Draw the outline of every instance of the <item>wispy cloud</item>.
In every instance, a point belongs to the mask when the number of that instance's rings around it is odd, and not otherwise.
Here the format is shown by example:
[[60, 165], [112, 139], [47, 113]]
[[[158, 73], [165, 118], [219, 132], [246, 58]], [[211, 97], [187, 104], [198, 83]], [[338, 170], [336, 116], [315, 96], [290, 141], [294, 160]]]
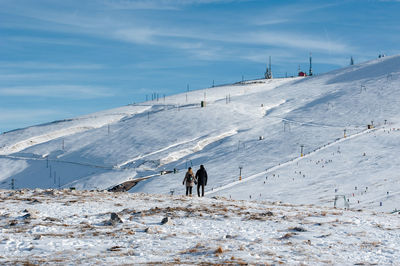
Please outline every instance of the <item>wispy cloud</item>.
[[117, 39], [122, 40], [128, 42], [140, 44], [154, 44], [152, 45], [160, 44], [154, 39], [160, 35], [156, 30], [148, 28], [135, 27], [135, 28], [131, 27], [133, 28], [121, 29], [116, 29], [113, 33], [112, 35]]
[[353, 48], [345, 43], [338, 41], [327, 40], [323, 37], [317, 36], [313, 36], [309, 34], [300, 34], [296, 32], [278, 32], [263, 30], [259, 31], [227, 32], [221, 32], [215, 33], [194, 29], [189, 30], [176, 28], [174, 29], [145, 29], [131, 28], [118, 32], [117, 37], [121, 40], [134, 43], [145, 43], [151, 45], [173, 47], [186, 50], [195, 50], [199, 49], [199, 42], [201, 42], [202, 48], [213, 50], [214, 43], [206, 43], [209, 42], [221, 42], [229, 44], [262, 45], [274, 47], [288, 48], [305, 49], [311, 51], [328, 51], [332, 53], [350, 52]]
[[255, 14], [247, 20], [249, 24], [259, 26], [273, 25], [289, 23], [300, 23], [304, 21], [310, 19], [310, 14], [315, 13], [321, 10], [330, 8], [339, 4], [339, 2], [331, 3], [326, 3], [322, 2], [317, 4], [318, 3], [308, 4], [303, 2], [294, 4], [290, 3], [288, 4], [282, 1], [282, 4], [277, 6], [268, 7], [264, 9], [257, 10]]
[[[20, 43], [22, 42], [29, 43], [46, 44], [64, 46], [93, 46], [93, 43], [79, 39], [65, 38], [60, 39], [60, 38], [38, 37], [16, 36], [6, 36], [2, 39], [11, 43]], [[28, 28], [32, 28], [36, 29], [42, 27], [40, 26], [27, 26], [29, 27], [24, 26], [24, 29]], [[47, 26], [44, 30], [48, 30]]]
[[36, 108], [0, 108], [0, 117], [1, 131], [7, 131], [11, 130], [30, 126], [34, 124], [38, 124], [65, 118], [67, 117], [71, 117], [71, 113], [61, 108], [60, 109], [46, 108]]
[[342, 53], [351, 50], [351, 47], [343, 43], [335, 41], [327, 41], [317, 36], [313, 36], [306, 34], [302, 34], [286, 32], [287, 33], [267, 32], [255, 32], [247, 34], [246, 37], [253, 43], [269, 45], [277, 47], [281, 46], [285, 47], [303, 49], [307, 49], [311, 51], [328, 51], [338, 53]]
[[61, 111], [53, 109], [49, 109], [27, 108], [14, 108], [10, 109], [0, 108], [0, 123], [11, 123], [14, 121], [30, 121], [45, 117], [52, 115], [64, 115], [65, 113]]
[[148, 9], [155, 10], [177, 10], [184, 6], [193, 5], [216, 4], [236, 2], [248, 2], [253, 0], [115, 0], [106, 2], [104, 3], [107, 7], [115, 9], [132, 10], [144, 10]]
[[[172, 49], [183, 50], [200, 58], [210, 59], [212, 52], [219, 49], [215, 42], [223, 42], [226, 50], [231, 48], [225, 44], [263, 45], [274, 47], [302, 49], [334, 53], [350, 52], [352, 48], [347, 44], [338, 40], [326, 40], [325, 36], [314, 35], [307, 33], [292, 32], [288, 30], [273, 31], [269, 30], [255, 30], [249, 27], [231, 28], [235, 25], [221, 26], [217, 28], [203, 27], [202, 23], [189, 27], [172, 21], [168, 24], [162, 23], [157, 23], [157, 17], [154, 21], [138, 16], [132, 17], [118, 16], [114, 13], [105, 11], [105, 15], [99, 13], [100, 7], [94, 12], [66, 12], [62, 10], [42, 10], [38, 9], [30, 10], [24, 10], [23, 15], [42, 21], [50, 22], [52, 29], [59, 27], [63, 30], [81, 33], [98, 37], [136, 44], [157, 46]], [[173, 7], [200, 4], [225, 3], [233, 2], [236, 0], [161, 0], [123, 1], [117, 0], [113, 1], [96, 1], [104, 8], [110, 5], [142, 8], [146, 7], [150, 8], [156, 5], [163, 7]], [[287, 16], [280, 18], [273, 15], [269, 20], [258, 20], [258, 24], [279, 24], [289, 20]], [[297, 5], [289, 8], [286, 12], [305, 12], [313, 8], [326, 8], [326, 4], [315, 7], [302, 7]], [[213, 23], [213, 18], [204, 18], [204, 23]], [[202, 47], [198, 47], [200, 42]]]
[[[73, 71], [65, 72], [61, 72], [53, 71], [55, 72], [47, 71], [39, 71], [35, 72], [27, 71], [12, 71], [14, 69], [10, 69], [12, 72], [10, 73], [0, 74], [0, 81], [7, 82], [18, 82], [16, 83], [23, 82], [25, 83], [30, 82], [48, 82], [57, 83], [61, 81], [82, 80], [86, 80], [90, 79], [91, 74], [87, 73], [81, 73], [85, 71], [79, 71], [71, 72]], [[100, 79], [100, 77], [97, 78]]]
[[79, 64], [80, 63], [72, 64], [51, 63], [49, 62], [36, 62], [32, 61], [14, 62], [0, 61], [0, 68], [4, 68], [11, 69], [9, 68], [26, 69], [41, 69], [64, 70], [95, 70], [104, 69], [105, 67], [104, 65], [98, 64], [89, 64], [85, 63]]
[[0, 88], [0, 95], [5, 96], [13, 96], [36, 97], [59, 98], [79, 99], [83, 99], [105, 97], [113, 96], [112, 90], [109, 88], [93, 86], [69, 85], [54, 85], [52, 86], [24, 86], [8, 87]]

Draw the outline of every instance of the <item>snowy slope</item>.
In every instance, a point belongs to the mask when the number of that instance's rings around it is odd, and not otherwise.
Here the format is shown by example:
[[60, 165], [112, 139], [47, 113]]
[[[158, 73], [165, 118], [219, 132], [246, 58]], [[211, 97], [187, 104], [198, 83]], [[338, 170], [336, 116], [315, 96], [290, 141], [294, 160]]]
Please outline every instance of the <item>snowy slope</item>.
[[[185, 168], [191, 165], [195, 168], [204, 163], [209, 174], [208, 195], [219, 195], [240, 199], [257, 199], [332, 206], [335, 195], [345, 195], [352, 207], [389, 211], [400, 208], [397, 204], [400, 190], [398, 153], [400, 149], [399, 134], [400, 123], [398, 98], [400, 100], [400, 56], [383, 58], [313, 77], [261, 80], [188, 92], [145, 103], [127, 106], [90, 115], [9, 132], [0, 136], [0, 188], [9, 188], [13, 178], [16, 188], [34, 188], [75, 187], [79, 189], [104, 189], [130, 179], [154, 174], [164, 170], [180, 169], [180, 173], [157, 176], [141, 182], [133, 188], [131, 192], [172, 193], [182, 194], [184, 188], [181, 184]], [[242, 174], [243, 180], [238, 182], [239, 166], [243, 167]], [[302, 144], [306, 156], [299, 158]], [[206, 108], [200, 108], [200, 102], [206, 100]], [[366, 130], [373, 120], [374, 130]], [[343, 138], [345, 129], [347, 138]]]

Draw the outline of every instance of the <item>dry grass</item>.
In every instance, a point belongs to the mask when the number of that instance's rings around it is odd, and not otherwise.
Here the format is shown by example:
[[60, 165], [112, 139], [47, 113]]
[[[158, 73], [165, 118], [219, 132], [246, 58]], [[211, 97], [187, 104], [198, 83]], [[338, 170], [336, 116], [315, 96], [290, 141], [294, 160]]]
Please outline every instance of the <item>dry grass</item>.
[[277, 239], [280, 240], [286, 240], [294, 236], [295, 235], [297, 234], [293, 233], [286, 233], [286, 234], [279, 238]]
[[224, 253], [224, 251], [222, 247], [220, 245], [215, 251], [216, 254], [218, 255]]
[[373, 248], [381, 246], [382, 242], [381, 244], [381, 241], [377, 241], [367, 242], [365, 241], [360, 244], [361, 248], [370, 248], [375, 247]]
[[205, 248], [205, 246], [203, 244], [199, 243], [197, 243], [195, 247], [184, 250], [178, 253], [181, 254], [192, 254], [197, 253], [204, 252]]

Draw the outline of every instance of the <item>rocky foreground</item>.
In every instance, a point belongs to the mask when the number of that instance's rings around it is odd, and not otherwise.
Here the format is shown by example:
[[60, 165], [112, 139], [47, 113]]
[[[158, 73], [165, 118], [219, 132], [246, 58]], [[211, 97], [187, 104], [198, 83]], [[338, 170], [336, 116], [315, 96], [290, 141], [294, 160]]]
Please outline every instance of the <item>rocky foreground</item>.
[[0, 264], [92, 264], [174, 264], [297, 264], [302, 263], [310, 265], [320, 264], [357, 265], [374, 264], [397, 264], [400, 260], [400, 217], [398, 213], [377, 213], [358, 210], [348, 210], [307, 206], [298, 206], [279, 203], [240, 201], [234, 201], [223, 198], [205, 198], [143, 194], [117, 193], [98, 191], [52, 190], [24, 190], [18, 191], [0, 190]]

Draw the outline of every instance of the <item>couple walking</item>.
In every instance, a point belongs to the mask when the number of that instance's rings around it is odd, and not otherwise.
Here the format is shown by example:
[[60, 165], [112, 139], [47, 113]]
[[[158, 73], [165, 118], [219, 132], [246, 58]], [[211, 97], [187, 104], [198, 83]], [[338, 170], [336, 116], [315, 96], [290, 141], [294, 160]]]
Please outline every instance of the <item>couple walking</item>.
[[[208, 179], [207, 173], [203, 165], [201, 165], [199, 170], [196, 173], [196, 175], [194, 175], [191, 167], [189, 167], [187, 173], [186, 171], [185, 177], [183, 181], [184, 186], [186, 182], [186, 196], [190, 195], [191, 197], [192, 193], [192, 189], [195, 184], [197, 184], [197, 193], [199, 197], [204, 195], [204, 188], [207, 184], [207, 177]], [[200, 187], [201, 189], [201, 196], [200, 193]]]

